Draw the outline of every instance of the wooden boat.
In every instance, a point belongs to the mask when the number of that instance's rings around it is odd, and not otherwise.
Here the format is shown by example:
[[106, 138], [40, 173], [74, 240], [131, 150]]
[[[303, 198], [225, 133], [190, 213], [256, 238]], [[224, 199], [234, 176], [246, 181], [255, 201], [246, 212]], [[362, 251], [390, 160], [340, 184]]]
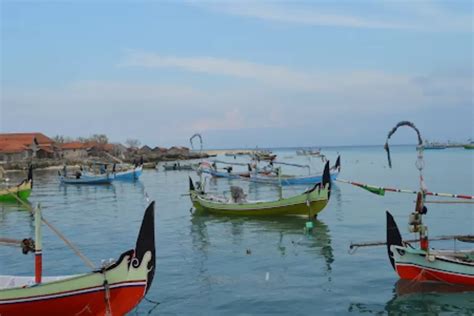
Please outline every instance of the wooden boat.
[[[321, 173], [304, 176], [284, 175], [277, 175], [273, 174], [269, 175], [255, 174], [251, 174], [249, 180], [252, 182], [269, 184], [278, 185], [309, 185], [323, 181], [322, 180], [323, 174]], [[336, 161], [335, 165], [330, 169], [330, 175], [332, 180], [336, 180], [339, 174], [341, 166], [340, 161], [340, 155]]]
[[321, 149], [317, 150], [309, 148], [307, 149], [300, 149], [296, 151], [296, 154], [299, 156], [314, 156], [319, 157], [321, 154]]
[[143, 169], [143, 165], [138, 165], [128, 170], [113, 172], [113, 176], [114, 180], [118, 180], [131, 181], [136, 180], [141, 176]]
[[25, 201], [27, 200], [31, 193], [33, 185], [33, 177], [32, 166], [29, 167], [28, 175], [27, 179], [23, 180], [20, 184], [12, 187], [0, 188], [0, 202], [17, 202], [17, 197]]
[[304, 215], [314, 217], [327, 205], [330, 196], [331, 184], [329, 169], [329, 163], [327, 163], [324, 172], [321, 183], [315, 183], [313, 187], [302, 194], [287, 198], [271, 201], [250, 201], [240, 194], [240, 196], [235, 194], [230, 199], [211, 195], [203, 192], [194, 186], [192, 179], [190, 177], [190, 194], [191, 200], [196, 210], [222, 215], [262, 216], [277, 215]]
[[439, 142], [429, 142], [428, 140], [424, 140], [426, 141], [422, 144], [424, 150], [437, 150], [446, 149], [447, 147], [447, 145]]
[[474, 286], [474, 250], [468, 251], [435, 250], [428, 247], [428, 241], [427, 237], [422, 237], [420, 249], [413, 248], [409, 243], [404, 242], [393, 217], [388, 211], [387, 214], [387, 248], [390, 261], [393, 267], [401, 279], [416, 281], [421, 281], [442, 282], [446, 283], [470, 286]]
[[163, 165], [163, 169], [166, 171], [177, 171], [194, 170], [194, 169], [193, 165], [189, 164], [185, 164], [175, 163], [173, 164], [165, 164]]
[[155, 268], [154, 215], [154, 202], [152, 202], [145, 211], [135, 248], [122, 253], [116, 262], [107, 264], [98, 269], [85, 274], [51, 277], [42, 277], [41, 232], [41, 216], [40, 211], [35, 211], [35, 220], [36, 242], [34, 246], [35, 256], [35, 277], [0, 276], [0, 315], [16, 316], [25, 315], [49, 315], [53, 316], [66, 315], [123, 315], [131, 311], [142, 300], [152, 284]]
[[[419, 234], [420, 248], [414, 248], [408, 242], [404, 242], [393, 216], [387, 211], [386, 215], [387, 227], [387, 239], [386, 243], [388, 255], [392, 266], [401, 278], [406, 280], [417, 281], [441, 282], [446, 283], [470, 286], [474, 286], [474, 250], [465, 251], [455, 250], [436, 250], [429, 247], [428, 229], [423, 223], [422, 218], [428, 211], [425, 205], [426, 190], [422, 171], [424, 166], [423, 155], [424, 148], [419, 130], [410, 122], [404, 121], [397, 124], [389, 133], [385, 147], [388, 156], [389, 166], [391, 166], [390, 149], [389, 151], [388, 140], [400, 126], [408, 126], [412, 128], [417, 132], [418, 140], [418, 158], [416, 165], [419, 171], [420, 187], [417, 197], [415, 211], [410, 214], [409, 221], [409, 232]], [[465, 238], [461, 239], [457, 240], [472, 242]]]
[[[249, 178], [252, 171], [250, 164], [240, 163], [230, 163], [226, 162], [214, 161], [211, 165], [211, 163], [205, 161], [205, 162], [200, 163], [197, 169], [198, 174], [203, 173], [211, 175], [212, 177], [219, 178], [238, 179], [242, 177]], [[232, 165], [247, 166], [248, 171], [238, 172], [234, 172]], [[220, 169], [224, 171], [218, 171], [216, 162], [223, 163], [229, 166]]]
[[83, 174], [79, 172], [74, 176], [73, 177], [69, 176], [60, 175], [60, 182], [64, 184], [89, 185], [108, 184], [109, 184], [114, 180], [114, 176], [113, 173], [108, 173], [101, 175]]

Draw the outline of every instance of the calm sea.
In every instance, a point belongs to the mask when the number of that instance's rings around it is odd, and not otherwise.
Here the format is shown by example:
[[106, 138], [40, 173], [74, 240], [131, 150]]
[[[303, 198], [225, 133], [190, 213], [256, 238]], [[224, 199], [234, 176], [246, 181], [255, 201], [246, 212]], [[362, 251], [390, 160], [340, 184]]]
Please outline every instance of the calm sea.
[[[58, 228], [99, 266], [102, 259], [117, 258], [120, 253], [134, 246], [143, 212], [147, 204], [145, 194], [157, 202], [156, 231], [157, 268], [153, 285], [146, 298], [160, 305], [145, 300], [130, 314], [193, 315], [268, 315], [362, 314], [474, 314], [474, 294], [442, 289], [435, 293], [419, 293], [413, 286], [398, 283], [398, 278], [389, 263], [384, 246], [360, 249], [354, 254], [348, 254], [350, 242], [383, 241], [385, 237], [385, 209], [393, 213], [404, 236], [409, 237], [406, 227], [408, 215], [414, 208], [414, 195], [387, 193], [384, 198], [346, 184], [336, 183], [328, 205], [319, 216], [312, 234], [304, 234], [305, 218], [268, 218], [262, 219], [192, 215], [188, 191], [188, 176], [197, 177], [193, 172], [146, 170], [138, 182], [117, 182], [109, 186], [61, 186], [54, 171], [35, 171], [35, 185], [30, 202], [42, 204], [44, 216]], [[343, 157], [340, 178], [377, 185], [416, 189], [418, 185], [418, 173], [415, 167], [415, 147], [392, 147], [393, 170], [388, 168], [385, 153], [381, 147], [323, 148], [324, 153], [334, 162], [338, 153]], [[474, 152], [462, 149], [425, 151], [425, 180], [429, 191], [474, 194]], [[474, 204], [430, 204], [428, 214], [425, 218], [431, 236], [474, 233]], [[76, 274], [89, 271], [82, 261], [44, 226], [43, 253], [45, 275]], [[0, 209], [0, 236], [15, 238], [34, 237], [33, 221], [29, 213], [15, 206], [1, 204]], [[35, 272], [33, 255], [23, 256], [18, 248], [2, 247], [0, 251], [0, 274], [31, 275]], [[208, 189], [217, 192], [228, 190], [230, 185], [241, 185], [252, 198], [266, 199], [278, 197], [278, 188], [221, 179], [208, 182]], [[312, 171], [321, 171], [323, 164], [318, 158], [297, 157], [293, 150], [277, 150], [278, 159], [312, 165]], [[432, 242], [432, 246], [442, 248], [473, 248], [472, 244], [447, 242]], [[304, 191], [305, 187], [284, 187], [283, 195], [288, 196]], [[307, 173], [306, 169], [286, 168], [287, 173]], [[218, 158], [234, 161], [232, 157]]]

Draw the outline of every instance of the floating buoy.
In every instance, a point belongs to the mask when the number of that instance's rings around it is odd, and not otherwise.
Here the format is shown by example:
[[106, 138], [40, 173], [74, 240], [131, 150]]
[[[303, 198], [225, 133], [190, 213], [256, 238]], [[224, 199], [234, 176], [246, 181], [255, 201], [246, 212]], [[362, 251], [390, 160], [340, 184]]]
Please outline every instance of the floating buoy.
[[306, 233], [308, 233], [312, 232], [312, 231], [314, 227], [314, 225], [312, 221], [308, 221], [308, 223], [307, 221], [304, 229]]
[[269, 272], [266, 272], [265, 281], [269, 281], [270, 276]]

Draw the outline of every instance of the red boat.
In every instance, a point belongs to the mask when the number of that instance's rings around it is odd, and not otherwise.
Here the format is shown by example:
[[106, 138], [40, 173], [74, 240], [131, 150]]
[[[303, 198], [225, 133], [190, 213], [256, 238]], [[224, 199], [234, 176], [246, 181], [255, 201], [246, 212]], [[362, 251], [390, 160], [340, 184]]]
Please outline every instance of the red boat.
[[41, 213], [38, 208], [35, 212], [35, 242], [33, 249], [24, 248], [24, 252], [30, 250], [35, 252], [35, 277], [0, 276], [0, 316], [37, 315], [123, 315], [129, 312], [141, 302], [152, 284], [155, 268], [154, 213], [154, 202], [152, 202], [145, 211], [135, 248], [122, 253], [117, 261], [85, 274], [50, 277], [42, 277], [41, 226]]

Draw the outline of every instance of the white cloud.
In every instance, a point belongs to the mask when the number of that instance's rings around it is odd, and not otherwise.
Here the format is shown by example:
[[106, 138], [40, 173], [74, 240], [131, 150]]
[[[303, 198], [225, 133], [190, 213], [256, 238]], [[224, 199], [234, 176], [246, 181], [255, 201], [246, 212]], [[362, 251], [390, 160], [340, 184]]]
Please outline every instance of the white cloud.
[[[435, 1], [421, 1], [417, 2], [393, 1], [360, 2], [358, 6], [347, 5], [340, 3], [330, 9], [324, 2], [285, 2], [263, 1], [210, 1], [206, 2], [191, 2], [194, 4], [211, 10], [228, 14], [276, 22], [305, 25], [332, 27], [378, 29], [418, 30], [423, 31], [457, 31], [472, 32], [473, 14], [453, 12], [441, 7]], [[359, 10], [366, 7], [368, 10]]]

